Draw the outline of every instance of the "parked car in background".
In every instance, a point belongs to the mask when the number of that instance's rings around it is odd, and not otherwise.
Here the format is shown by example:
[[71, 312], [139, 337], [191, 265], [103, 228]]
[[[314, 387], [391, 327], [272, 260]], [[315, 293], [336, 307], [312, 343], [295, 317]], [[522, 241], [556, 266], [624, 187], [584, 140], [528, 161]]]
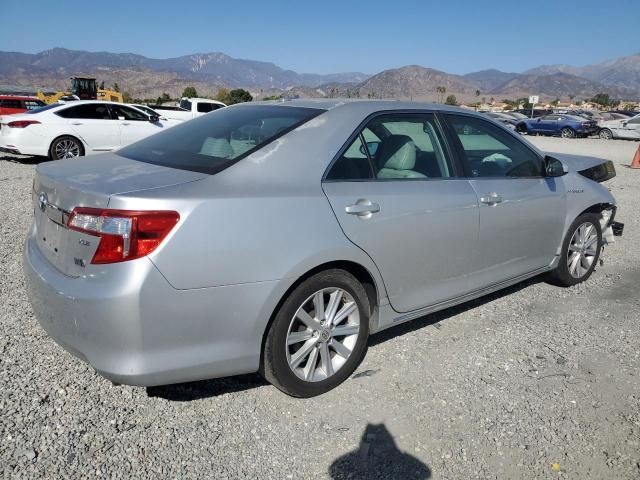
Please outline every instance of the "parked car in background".
[[0, 95], [0, 116], [7, 115], [11, 115], [39, 108], [46, 105], [45, 103], [36, 97], [7, 95]]
[[640, 114], [640, 111], [626, 110], [614, 110], [610, 112], [612, 113], [616, 113], [624, 115], [628, 117], [633, 117], [639, 114]]
[[531, 109], [519, 109], [514, 111], [516, 112], [526, 116], [528, 118], [532, 118], [530, 117], [536, 118], [549, 114], [553, 113], [553, 110], [549, 109], [534, 108], [533, 113], [532, 113]]
[[484, 112], [483, 114], [493, 120], [502, 124], [507, 128], [512, 129], [510, 130], [515, 130], [518, 122], [519, 121], [514, 118], [505, 114], [497, 112]]
[[114, 150], [180, 123], [176, 121], [164, 120], [131, 106], [113, 102], [95, 101], [76, 101], [68, 103], [48, 105], [25, 113], [2, 117], [2, 127], [0, 131], [0, 150], [18, 154], [47, 156], [53, 159], [69, 158]]
[[227, 106], [225, 104], [215, 100], [200, 98], [183, 98], [180, 103], [180, 107], [173, 107], [166, 109], [161, 105], [154, 106], [153, 109], [160, 113], [168, 119], [186, 121]]
[[583, 137], [595, 134], [599, 131], [598, 126], [595, 121], [572, 115], [556, 114], [550, 114], [537, 118], [520, 120], [516, 126], [516, 130], [521, 133], [548, 135], [559, 135], [565, 138]]
[[546, 273], [559, 285], [570, 286], [587, 280], [595, 269], [604, 241], [612, 241], [615, 199], [601, 182], [616, 175], [612, 162], [587, 157], [544, 155], [518, 135], [473, 112], [448, 106], [407, 102], [326, 100], [234, 105], [181, 124], [108, 155], [38, 164], [33, 186], [34, 222], [25, 243], [24, 266], [30, 299], [40, 324], [55, 340], [115, 383], [158, 385], [260, 371], [269, 382], [290, 395], [308, 397], [327, 392], [349, 378], [364, 357], [370, 334]]
[[502, 112], [502, 113], [515, 119], [522, 119], [529, 118], [528, 116], [518, 112], [514, 111], [509, 111], [511, 112]]
[[600, 124], [599, 137], [603, 139], [631, 139], [640, 140], [640, 114], [633, 117], [603, 122]]

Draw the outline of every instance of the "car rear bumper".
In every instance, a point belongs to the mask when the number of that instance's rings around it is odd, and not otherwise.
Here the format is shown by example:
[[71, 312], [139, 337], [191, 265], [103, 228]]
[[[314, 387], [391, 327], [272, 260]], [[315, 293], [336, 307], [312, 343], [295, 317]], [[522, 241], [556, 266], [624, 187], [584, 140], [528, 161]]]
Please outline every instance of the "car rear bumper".
[[0, 146], [0, 152], [12, 154], [16, 154], [20, 155], [22, 154], [17, 148], [13, 148]]
[[69, 352], [87, 362], [99, 373], [117, 383], [147, 386], [167, 384], [253, 372], [258, 370], [263, 332], [268, 320], [266, 304], [270, 304], [276, 282], [265, 282], [188, 290], [175, 290], [147, 257], [109, 266], [93, 274], [75, 278], [65, 276], [50, 263], [39, 250], [32, 231], [25, 244], [24, 265], [28, 294], [38, 321], [51, 337]]

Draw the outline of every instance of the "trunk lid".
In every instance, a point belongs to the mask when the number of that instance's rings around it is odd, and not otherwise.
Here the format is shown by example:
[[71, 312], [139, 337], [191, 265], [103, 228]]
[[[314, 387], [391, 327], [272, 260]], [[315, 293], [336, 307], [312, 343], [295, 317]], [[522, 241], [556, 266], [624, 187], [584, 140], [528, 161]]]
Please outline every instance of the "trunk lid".
[[112, 195], [154, 189], [196, 181], [206, 178], [206, 174], [160, 166], [135, 161], [113, 154], [106, 154], [90, 157], [83, 157], [40, 164], [36, 170], [32, 194], [35, 222], [34, 234], [39, 248], [45, 256], [58, 270], [69, 276], [81, 276], [90, 263], [97, 247], [97, 237], [71, 230], [66, 227], [68, 216], [75, 207], [107, 208]]

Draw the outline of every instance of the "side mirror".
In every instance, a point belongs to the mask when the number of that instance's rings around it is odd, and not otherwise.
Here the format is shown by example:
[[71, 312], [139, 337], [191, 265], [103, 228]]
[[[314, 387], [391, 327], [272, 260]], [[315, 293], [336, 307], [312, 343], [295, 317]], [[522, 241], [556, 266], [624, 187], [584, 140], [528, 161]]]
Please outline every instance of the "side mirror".
[[627, 121], [623, 121], [621, 125], [624, 127], [625, 125], [626, 127], [628, 123]]
[[[380, 142], [376, 141], [371, 141], [373, 142], [367, 142], [367, 148], [369, 152], [369, 154], [373, 157], [376, 153], [379, 146]], [[365, 147], [362, 144], [359, 149], [361, 154], [366, 155]]]
[[149, 122], [154, 123], [155, 123], [159, 122], [160, 118], [159, 116], [154, 115], [150, 115], [149, 118]]
[[559, 177], [564, 175], [568, 173], [568, 169], [561, 161], [555, 158], [550, 156], [546, 156], [544, 160], [545, 164], [545, 171], [547, 177]]

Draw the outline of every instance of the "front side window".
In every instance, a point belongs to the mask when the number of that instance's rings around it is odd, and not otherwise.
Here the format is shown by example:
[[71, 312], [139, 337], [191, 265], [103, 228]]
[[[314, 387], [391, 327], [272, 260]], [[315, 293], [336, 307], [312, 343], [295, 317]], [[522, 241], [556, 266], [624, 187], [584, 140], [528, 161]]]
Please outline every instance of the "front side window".
[[197, 111], [200, 113], [206, 113], [210, 112], [214, 110], [214, 104], [210, 103], [207, 103], [201, 102], [197, 104]]
[[369, 121], [352, 143], [336, 161], [327, 175], [326, 180], [361, 180], [371, 178], [382, 180], [447, 178], [453, 176], [452, 168], [443, 148], [443, 142], [432, 114], [414, 113], [400, 114], [382, 114]]
[[184, 109], [187, 110], [191, 111], [192, 107], [192, 102], [186, 99], [182, 99], [179, 106]]
[[627, 123], [630, 124], [640, 124], [640, 115], [638, 116], [636, 116], [629, 120], [628, 121]]
[[22, 104], [20, 100], [15, 100], [3, 99], [5, 100], [0, 100], [0, 106], [5, 108], [16, 109], [22, 109]]
[[521, 141], [504, 130], [482, 119], [470, 116], [446, 114], [447, 119], [455, 136], [459, 141], [459, 145], [468, 174], [472, 177], [537, 177], [544, 176], [544, 167], [542, 159], [532, 150]]
[[214, 174], [226, 168], [242, 158], [265, 146], [276, 139], [325, 111], [320, 109], [285, 106], [247, 106], [221, 109], [209, 115], [205, 115], [181, 124], [135, 143], [118, 151], [118, 155], [143, 162], [176, 168]]
[[112, 105], [110, 106], [114, 119], [122, 120], [137, 121], [148, 121], [149, 118], [143, 113], [135, 109], [126, 106], [120, 105]]

